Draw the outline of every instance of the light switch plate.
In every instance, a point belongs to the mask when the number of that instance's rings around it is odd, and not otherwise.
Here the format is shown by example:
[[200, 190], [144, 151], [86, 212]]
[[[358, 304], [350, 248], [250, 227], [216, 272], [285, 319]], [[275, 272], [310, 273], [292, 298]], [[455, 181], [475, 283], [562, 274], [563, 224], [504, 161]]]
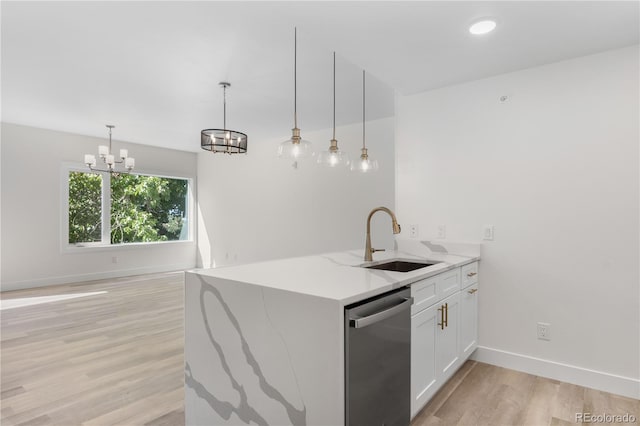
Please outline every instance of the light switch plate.
[[494, 240], [494, 226], [492, 225], [484, 225], [483, 228], [483, 240]]

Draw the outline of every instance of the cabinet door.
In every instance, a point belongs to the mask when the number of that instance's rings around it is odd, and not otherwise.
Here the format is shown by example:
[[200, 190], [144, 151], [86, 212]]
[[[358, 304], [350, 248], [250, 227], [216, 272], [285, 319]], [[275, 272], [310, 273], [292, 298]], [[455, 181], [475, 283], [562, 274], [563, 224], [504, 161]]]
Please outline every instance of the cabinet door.
[[459, 324], [460, 302], [460, 294], [459, 292], [438, 303], [437, 307], [442, 309], [438, 311], [439, 321], [444, 316], [445, 323], [444, 327], [438, 326], [436, 332], [436, 357], [437, 379], [443, 383], [452, 375], [460, 364], [460, 354], [459, 345], [460, 339], [459, 335], [460, 329]]
[[462, 361], [466, 360], [477, 347], [478, 324], [477, 320], [478, 292], [478, 283], [467, 288], [461, 292], [460, 311], [460, 336], [461, 340], [460, 345]]
[[412, 316], [411, 353], [411, 417], [413, 418], [433, 395], [437, 389], [436, 350], [436, 335], [439, 328], [438, 323], [440, 319], [440, 314], [438, 310], [439, 305], [435, 305]]

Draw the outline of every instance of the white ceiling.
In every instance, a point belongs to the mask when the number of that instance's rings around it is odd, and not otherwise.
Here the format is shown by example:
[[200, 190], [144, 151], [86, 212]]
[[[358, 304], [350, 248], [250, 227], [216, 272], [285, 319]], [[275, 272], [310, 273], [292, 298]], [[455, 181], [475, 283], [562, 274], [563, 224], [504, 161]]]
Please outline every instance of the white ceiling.
[[[14, 2], [2, 1], [2, 121], [105, 137], [104, 123], [115, 123], [114, 139], [193, 151], [199, 151], [199, 133], [202, 128], [222, 127], [222, 95], [218, 81], [231, 81], [228, 93], [228, 127], [248, 133], [250, 146], [268, 137], [288, 138], [292, 126], [293, 92], [293, 27], [298, 25], [298, 107], [302, 132], [331, 127], [331, 50], [338, 51], [338, 125], [361, 121], [361, 68], [368, 70], [367, 115], [371, 119], [393, 115], [393, 90], [408, 94], [639, 43], [639, 2], [450, 2]], [[469, 35], [468, 24], [484, 16], [498, 20], [498, 30], [484, 37]]]

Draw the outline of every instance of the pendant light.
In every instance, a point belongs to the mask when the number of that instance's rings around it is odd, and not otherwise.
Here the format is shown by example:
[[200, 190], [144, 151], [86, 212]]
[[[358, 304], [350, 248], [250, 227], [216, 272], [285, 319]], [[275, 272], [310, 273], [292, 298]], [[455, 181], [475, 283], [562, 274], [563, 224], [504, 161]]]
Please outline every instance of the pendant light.
[[297, 28], [294, 28], [294, 126], [291, 138], [281, 143], [278, 149], [278, 155], [280, 158], [297, 160], [299, 158], [306, 157], [314, 155], [311, 142], [308, 141], [301, 138], [300, 134], [300, 130], [297, 126]]
[[366, 147], [365, 140], [365, 125], [366, 121], [365, 108], [366, 104], [365, 99], [365, 72], [363, 69], [363, 115], [362, 130], [363, 146], [361, 150], [361, 154], [360, 159], [351, 163], [351, 170], [364, 173], [370, 172], [374, 172], [378, 170], [378, 164], [377, 160], [369, 158], [368, 151]]
[[[135, 166], [135, 159], [128, 156], [128, 149], [119, 149], [119, 160], [116, 160], [112, 150], [112, 129], [116, 126], [107, 124], [106, 126], [109, 130], [109, 145], [100, 145], [98, 148], [99, 157], [107, 168], [98, 168], [95, 155], [89, 154], [85, 154], [84, 159], [84, 163], [88, 166], [91, 171], [104, 172], [108, 172], [112, 174], [126, 173], [130, 173]], [[115, 168], [121, 163], [124, 169], [125, 170], [119, 170]]]
[[336, 124], [335, 120], [336, 110], [336, 69], [335, 50], [333, 53], [333, 137], [330, 141], [330, 146], [328, 150], [320, 153], [317, 162], [327, 167], [343, 167], [349, 165], [348, 155], [344, 151], [339, 150], [335, 134], [336, 134]]
[[206, 129], [201, 131], [201, 148], [208, 151], [215, 153], [219, 152], [229, 154], [246, 153], [248, 140], [246, 134], [238, 131], [230, 130], [226, 129], [226, 90], [231, 84], [227, 82], [220, 82], [219, 84], [223, 89], [223, 129]]

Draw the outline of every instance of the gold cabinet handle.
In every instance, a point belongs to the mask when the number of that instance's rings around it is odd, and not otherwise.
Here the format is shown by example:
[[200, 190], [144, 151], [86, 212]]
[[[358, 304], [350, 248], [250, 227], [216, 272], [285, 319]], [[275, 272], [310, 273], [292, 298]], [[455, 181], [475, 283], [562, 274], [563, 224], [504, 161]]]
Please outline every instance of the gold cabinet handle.
[[478, 290], [479, 289], [476, 288], [468, 290], [469, 295], [470, 294], [473, 294], [477, 292]]
[[472, 277], [478, 274], [476, 273], [478, 272], [471, 272], [467, 273], [468, 278], [469, 277]]
[[444, 320], [444, 326], [447, 327], [448, 327], [448, 303], [445, 303], [444, 308], [445, 315]]
[[445, 324], [445, 307], [446, 306], [442, 305], [438, 308], [438, 310], [440, 313], [441, 318], [439, 323], [437, 323], [441, 328], [441, 330], [444, 330]]

